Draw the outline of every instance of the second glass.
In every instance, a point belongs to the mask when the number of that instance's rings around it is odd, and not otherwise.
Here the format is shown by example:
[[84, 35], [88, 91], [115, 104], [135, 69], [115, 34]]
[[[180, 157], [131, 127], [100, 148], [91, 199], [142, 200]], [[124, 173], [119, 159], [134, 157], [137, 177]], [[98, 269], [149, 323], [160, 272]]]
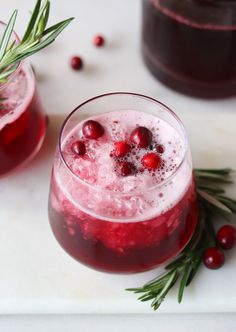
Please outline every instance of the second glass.
[[[62, 128], [56, 152], [52, 174], [49, 203], [49, 219], [54, 234], [60, 244], [73, 258], [90, 267], [107, 272], [124, 273], [141, 272], [155, 267], [165, 262], [179, 253], [189, 241], [197, 224], [198, 212], [190, 151], [184, 127], [178, 118], [170, 109], [154, 99], [132, 93], [114, 93], [100, 96], [87, 101], [74, 110], [65, 121]], [[130, 140], [130, 133], [141, 126], [152, 132], [152, 143], [144, 148], [135, 146]], [[86, 139], [82, 125], [88, 120], [98, 121], [103, 127], [104, 133], [97, 139]], [[132, 150], [124, 157], [114, 156], [114, 144], [118, 141], [127, 142]], [[162, 166], [155, 170], [145, 169], [148, 163], [143, 160], [146, 154], [156, 155], [157, 160], [162, 160]], [[117, 169], [123, 162], [131, 164], [135, 167], [135, 171], [129, 172], [125, 168], [117, 173]], [[75, 150], [73, 144], [79, 140], [84, 142], [86, 149]]]
[[[8, 79], [7, 82], [0, 84], [0, 178], [13, 171], [27, 162], [38, 152], [42, 145], [46, 131], [46, 116], [43, 109], [37, 92], [35, 76], [30, 65], [25, 61], [21, 61], [18, 65], [15, 71]], [[0, 22], [0, 36], [2, 35], [5, 28], [4, 24]], [[14, 37], [17, 43], [19, 40], [18, 36], [14, 33]]]

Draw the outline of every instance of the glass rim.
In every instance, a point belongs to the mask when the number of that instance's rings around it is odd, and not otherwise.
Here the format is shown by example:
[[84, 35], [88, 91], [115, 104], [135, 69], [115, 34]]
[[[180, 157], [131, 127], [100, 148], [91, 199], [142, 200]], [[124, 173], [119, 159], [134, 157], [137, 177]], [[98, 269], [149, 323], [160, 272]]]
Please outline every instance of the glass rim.
[[[4, 83], [0, 83], [0, 91], [10, 83], [18, 73], [22, 67], [22, 66], [24, 62], [24, 60], [20, 60], [17, 64], [17, 66], [13, 73], [8, 76], [8, 81]], [[20, 38], [16, 32], [15, 31], [14, 29], [13, 34], [14, 35], [17, 45], [20, 41]], [[7, 24], [4, 22], [0, 20], [0, 27], [4, 27], [5, 25], [5, 28]]]
[[157, 184], [142, 190], [142, 192], [150, 191], [159, 188], [163, 187], [164, 185], [172, 180], [181, 168], [183, 164], [187, 157], [189, 147], [188, 140], [188, 136], [185, 127], [180, 119], [175, 112], [163, 103], [154, 98], [142, 94], [130, 92], [112, 92], [110, 93], [106, 93], [98, 95], [87, 100], [82, 103], [75, 108], [65, 119], [60, 130], [58, 143], [59, 149], [59, 156], [63, 164], [72, 176], [80, 182], [94, 190], [111, 193], [119, 196], [124, 195], [128, 195], [136, 193], [140, 193], [140, 190], [133, 190], [126, 192], [118, 192], [107, 189], [100, 186], [93, 185], [76, 174], [67, 163], [66, 159], [63, 154], [62, 145], [63, 144], [62, 137], [67, 124], [71, 117], [85, 105], [93, 101], [104, 97], [121, 95], [132, 96], [147, 100], [148, 101], [157, 104], [167, 111], [170, 115], [174, 117], [178, 124], [179, 124], [183, 134], [184, 142], [184, 152], [181, 161], [178, 166], [171, 175], [170, 175], [163, 181]]

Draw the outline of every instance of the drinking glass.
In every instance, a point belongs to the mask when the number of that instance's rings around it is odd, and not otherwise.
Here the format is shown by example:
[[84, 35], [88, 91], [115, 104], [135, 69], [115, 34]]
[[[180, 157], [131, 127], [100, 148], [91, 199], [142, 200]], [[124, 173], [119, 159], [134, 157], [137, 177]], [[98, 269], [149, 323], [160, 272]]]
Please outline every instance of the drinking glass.
[[[0, 178], [31, 159], [39, 150], [42, 144], [45, 135], [46, 127], [46, 117], [37, 94], [35, 77], [31, 67], [26, 61], [22, 61], [18, 65], [15, 71], [8, 79], [6, 83], [1, 83], [0, 86]], [[0, 37], [3, 32], [5, 27], [4, 23], [0, 23]], [[14, 38], [18, 43], [19, 39], [15, 33]]]
[[[184, 248], [191, 238], [198, 220], [198, 211], [190, 150], [184, 126], [176, 115], [167, 107], [158, 101], [145, 96], [131, 93], [111, 93], [96, 97], [85, 102], [76, 108], [66, 119], [62, 127], [56, 151], [52, 173], [49, 200], [49, 217], [52, 230], [58, 242], [65, 251], [78, 261], [92, 268], [108, 272], [121, 273], [129, 273], [145, 271], [160, 265], [176, 255]], [[137, 190], [117, 192], [88, 182], [76, 174], [68, 164], [68, 153], [65, 149], [69, 136], [78, 125], [87, 119], [104, 113], [109, 118], [109, 113], [116, 111], [128, 113], [131, 109], [146, 115], [150, 114], [164, 121], [176, 130], [184, 145], [184, 155], [177, 169], [168, 177], [158, 184], [151, 187], [144, 187]]]

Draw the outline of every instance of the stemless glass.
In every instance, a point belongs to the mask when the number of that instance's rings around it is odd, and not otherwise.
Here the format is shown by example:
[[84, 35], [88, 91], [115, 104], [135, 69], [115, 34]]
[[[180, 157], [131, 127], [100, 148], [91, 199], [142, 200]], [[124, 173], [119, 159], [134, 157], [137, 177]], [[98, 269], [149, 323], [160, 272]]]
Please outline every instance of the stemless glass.
[[[49, 217], [52, 230], [56, 238], [64, 250], [81, 263], [98, 270], [117, 273], [130, 273], [144, 271], [155, 267], [165, 262], [179, 253], [189, 241], [197, 224], [198, 212], [192, 168], [191, 156], [185, 130], [178, 117], [167, 107], [154, 99], [141, 95], [129, 93], [112, 93], [96, 97], [85, 102], [76, 108], [67, 118], [62, 127], [55, 156], [51, 182], [49, 202]], [[77, 125], [87, 119], [102, 113], [108, 115], [111, 111], [128, 112], [131, 110], [148, 113], [166, 122], [175, 129], [184, 145], [184, 155], [179, 165], [173, 173], [160, 183], [152, 187], [129, 192], [117, 192], [97, 186], [87, 182], [74, 173], [67, 161], [67, 154], [62, 150], [69, 136]], [[157, 211], [157, 207], [161, 199], [164, 205], [162, 211]], [[130, 212], [136, 209], [142, 210], [138, 215], [134, 215]], [[143, 201], [153, 203], [144, 205], [142, 209], [138, 209]]]
[[230, 96], [236, 93], [236, 1], [214, 0], [143, 0], [143, 16], [142, 45], [143, 57], [148, 67], [155, 76], [161, 81], [172, 88], [178, 91], [195, 96], [210, 98], [216, 98]]
[[[36, 83], [33, 71], [26, 61], [24, 61], [19, 63], [17, 69], [10, 77], [7, 82], [0, 84], [0, 177], [1, 177], [10, 172], [30, 159], [37, 153], [41, 146], [45, 135], [46, 127], [46, 117], [39, 100], [36, 88]], [[0, 22], [0, 37], [3, 31], [5, 25]], [[18, 41], [20, 40], [15, 33], [14, 38]]]

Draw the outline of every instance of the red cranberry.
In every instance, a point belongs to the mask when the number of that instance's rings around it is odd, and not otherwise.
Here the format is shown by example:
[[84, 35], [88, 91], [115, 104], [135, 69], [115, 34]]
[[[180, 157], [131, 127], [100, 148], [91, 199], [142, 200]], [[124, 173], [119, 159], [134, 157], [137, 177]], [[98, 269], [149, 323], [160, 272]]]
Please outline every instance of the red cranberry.
[[145, 127], [141, 127], [141, 126], [133, 130], [130, 136], [130, 140], [140, 148], [145, 148], [149, 146], [151, 144], [152, 140], [152, 134], [150, 130]]
[[155, 147], [156, 152], [160, 154], [163, 154], [165, 150], [165, 147], [161, 144], [157, 144]]
[[150, 170], [154, 170], [160, 167], [161, 163], [161, 159], [160, 156], [155, 153], [148, 153], [144, 155], [142, 159], [142, 163], [144, 167]]
[[82, 59], [78, 56], [75, 56], [71, 58], [71, 67], [75, 70], [79, 70], [83, 67], [83, 63]]
[[93, 44], [98, 47], [99, 47], [103, 46], [105, 42], [104, 37], [103, 37], [100, 35], [96, 35], [93, 39]]
[[130, 150], [130, 146], [127, 142], [121, 141], [119, 141], [114, 143], [114, 155], [117, 157], [124, 157]]
[[76, 155], [82, 156], [83, 155], [86, 153], [86, 148], [84, 142], [80, 141], [77, 141], [73, 143], [71, 147], [72, 152]]
[[104, 133], [104, 129], [99, 122], [93, 120], [89, 120], [85, 122], [84, 123], [82, 129], [83, 134], [86, 138], [91, 139], [97, 139], [103, 135]]
[[120, 161], [116, 163], [115, 169], [118, 174], [122, 176], [128, 176], [134, 173], [135, 168], [133, 164], [129, 162], [121, 161]]
[[230, 249], [234, 247], [236, 243], [236, 228], [230, 225], [225, 225], [220, 228], [217, 233], [217, 241], [221, 248], [226, 249]]
[[219, 249], [216, 247], [210, 247], [212, 248], [208, 248], [204, 253], [203, 257], [203, 261], [206, 267], [210, 269], [217, 269], [223, 266], [225, 259], [224, 253]]

